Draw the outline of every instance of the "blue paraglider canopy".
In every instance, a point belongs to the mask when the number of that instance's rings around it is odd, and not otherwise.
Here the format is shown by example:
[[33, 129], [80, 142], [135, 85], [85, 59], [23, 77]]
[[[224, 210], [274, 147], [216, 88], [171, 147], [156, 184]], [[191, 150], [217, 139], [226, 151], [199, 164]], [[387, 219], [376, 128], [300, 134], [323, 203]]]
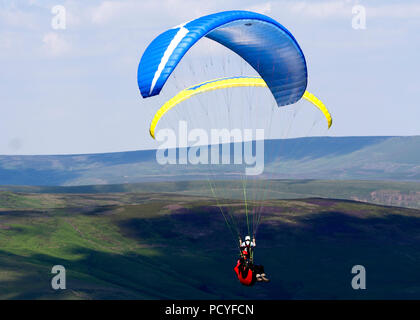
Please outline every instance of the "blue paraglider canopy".
[[138, 69], [138, 85], [141, 93], [144, 98], [158, 95], [171, 74], [188, 50], [199, 40], [204, 37], [214, 40], [238, 54], [257, 71], [264, 80], [275, 98], [279, 107], [297, 102], [304, 94], [307, 84], [307, 69], [304, 55], [296, 40], [286, 28], [276, 21], [264, 15], [247, 11], [227, 11], [204, 16], [177, 26], [162, 33], [152, 41], [143, 54]]

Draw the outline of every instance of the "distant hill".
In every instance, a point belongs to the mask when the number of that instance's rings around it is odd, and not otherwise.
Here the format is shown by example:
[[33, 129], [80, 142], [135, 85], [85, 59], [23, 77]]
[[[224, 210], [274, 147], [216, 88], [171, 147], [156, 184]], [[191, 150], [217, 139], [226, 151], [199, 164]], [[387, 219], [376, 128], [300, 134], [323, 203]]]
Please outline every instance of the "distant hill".
[[[411, 137], [319, 137], [277, 140], [269, 140], [265, 142], [265, 169], [263, 178], [287, 179], [337, 179], [344, 180], [355, 179], [378, 180], [420, 181], [420, 135]], [[209, 169], [205, 166], [189, 165], [159, 165], [155, 160], [156, 150], [146, 150], [103, 154], [30, 156], [0, 156], [0, 185], [64, 186], [115, 184], [161, 181], [201, 180], [207, 177]], [[213, 173], [216, 177], [233, 179], [238, 176], [238, 167], [221, 165]]]

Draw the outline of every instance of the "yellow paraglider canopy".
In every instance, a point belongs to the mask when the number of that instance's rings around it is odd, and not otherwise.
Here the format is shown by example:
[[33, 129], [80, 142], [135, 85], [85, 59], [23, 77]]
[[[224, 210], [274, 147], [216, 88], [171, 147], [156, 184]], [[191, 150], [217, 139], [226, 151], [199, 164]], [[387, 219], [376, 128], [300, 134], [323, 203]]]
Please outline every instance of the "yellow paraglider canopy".
[[[235, 87], [248, 87], [252, 86], [257, 87], [267, 87], [267, 85], [263, 79], [258, 77], [236, 77], [234, 78], [225, 78], [210, 80], [188, 88], [181, 91], [176, 95], [165, 103], [156, 113], [154, 116], [149, 129], [150, 134], [155, 140], [155, 130], [159, 121], [167, 112], [178, 104], [186, 100], [195, 95], [214, 90]], [[307, 91], [304, 92], [303, 98], [307, 100], [317, 107], [324, 115], [328, 123], [328, 128], [330, 128], [332, 124], [332, 118], [328, 110], [320, 100], [312, 94]]]

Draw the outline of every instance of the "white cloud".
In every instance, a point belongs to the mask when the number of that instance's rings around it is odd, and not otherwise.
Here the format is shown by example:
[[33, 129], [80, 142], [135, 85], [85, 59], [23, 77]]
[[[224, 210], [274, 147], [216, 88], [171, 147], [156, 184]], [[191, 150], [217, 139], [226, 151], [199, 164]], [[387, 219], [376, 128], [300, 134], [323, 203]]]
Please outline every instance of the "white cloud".
[[30, 13], [20, 10], [12, 8], [0, 8], [0, 25], [3, 25], [5, 27], [20, 28], [33, 29], [37, 27], [37, 18], [36, 14]]
[[58, 33], [54, 32], [49, 32], [44, 35], [42, 39], [44, 46], [44, 50], [46, 51], [47, 55], [54, 56], [58, 56], [64, 54], [68, 52], [70, 48], [70, 46]]
[[389, 4], [380, 6], [372, 7], [367, 7], [367, 17], [386, 18], [396, 18], [401, 19], [416, 18], [420, 18], [420, 4]]
[[172, 0], [154, 1], [156, 0], [145, 0], [140, 2], [136, 1], [130, 1], [120, 2], [107, 0], [103, 2], [98, 6], [90, 8], [91, 23], [101, 25], [124, 21], [131, 24], [139, 24], [143, 25], [159, 23], [163, 21], [172, 21], [177, 24], [180, 21], [191, 20], [191, 16], [197, 17], [206, 13], [202, 5], [196, 1], [186, 1], [180, 2]]
[[298, 2], [289, 3], [288, 8], [291, 13], [296, 14], [317, 18], [337, 17], [348, 16], [351, 14], [351, 5], [346, 1], [328, 1], [318, 2], [310, 1], [312, 2], [303, 1]]
[[[413, 116], [399, 122], [405, 125], [396, 127], [401, 133], [418, 131], [416, 120], [420, 115], [411, 94], [419, 85], [415, 67], [419, 49], [418, 32], [420, 20], [420, 2], [397, 0], [348, 0], [214, 0], [205, 2], [193, 0], [99, 0], [91, 1], [61, 0], [60, 4], [65, 5], [67, 16], [67, 30], [56, 31], [51, 28], [51, 7], [56, 4], [55, 0], [41, 1], [32, 1], [33, 5], [29, 6], [22, 2], [15, 6], [0, 6], [0, 61], [5, 89], [0, 91], [2, 104], [10, 106], [7, 114], [0, 118], [0, 135], [5, 138], [0, 143], [0, 152], [12, 152], [7, 142], [18, 136], [24, 143], [18, 153], [95, 152], [153, 146], [146, 137], [149, 121], [158, 105], [155, 100], [140, 99], [136, 82], [137, 65], [142, 53], [153, 38], [167, 29], [186, 21], [219, 11], [243, 9], [263, 13], [282, 23], [296, 36], [308, 59], [311, 87], [336, 111], [337, 123], [369, 109], [370, 116], [392, 106], [395, 101], [413, 112]], [[225, 74], [234, 75], [247, 70], [248, 65], [228, 49], [204, 38], [194, 46], [176, 70], [178, 85], [189, 85]], [[378, 122], [373, 126], [357, 129], [345, 124], [334, 129], [336, 134], [389, 134], [388, 125]], [[352, 7], [357, 4], [366, 5], [368, 29], [362, 32], [351, 29]], [[366, 98], [363, 104], [351, 106], [349, 102], [354, 95]], [[103, 122], [115, 124], [114, 140], [108, 138], [109, 130]], [[63, 99], [58, 109], [54, 104], [57, 99]], [[100, 114], [105, 120], [92, 122]], [[77, 122], [79, 127], [75, 134], [73, 126]], [[168, 85], [175, 85], [176, 81], [168, 81]], [[95, 138], [85, 138], [93, 132]], [[161, 96], [162, 104], [168, 96]], [[55, 59], [63, 55], [67, 59]], [[19, 77], [24, 71], [27, 77]]]
[[386, 3], [379, 3], [374, 5], [371, 3], [347, 0], [333, 0], [329, 1], [285, 1], [281, 3], [276, 2], [276, 8], [280, 8], [284, 12], [290, 11], [291, 14], [320, 19], [331, 18], [340, 18], [352, 16], [352, 7], [355, 5], [363, 5], [366, 9], [368, 18], [400, 18], [400, 19], [420, 17], [420, 5], [411, 3], [400, 3], [396, 4]]
[[130, 5], [130, 3], [124, 3], [112, 1], [106, 1], [102, 3], [97, 7], [92, 9], [92, 22], [96, 24], [103, 24], [108, 22], [114, 18], [114, 17], [122, 15], [127, 10]]
[[3, 50], [7, 50], [12, 48], [13, 40], [13, 34], [11, 33], [2, 32], [1, 34], [0, 32], [0, 48]]
[[267, 3], [263, 3], [256, 5], [251, 6], [244, 9], [245, 10], [251, 11], [263, 14], [267, 14], [266, 15], [270, 13], [272, 8], [271, 3], [272, 2], [265, 2]]

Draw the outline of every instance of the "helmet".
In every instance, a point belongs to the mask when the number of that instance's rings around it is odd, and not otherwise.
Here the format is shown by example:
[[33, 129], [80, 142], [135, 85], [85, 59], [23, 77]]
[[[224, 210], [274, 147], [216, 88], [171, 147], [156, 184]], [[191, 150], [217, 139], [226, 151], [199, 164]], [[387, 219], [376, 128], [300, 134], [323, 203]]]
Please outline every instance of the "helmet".
[[250, 240], [251, 240], [250, 236], [246, 236], [245, 239], [245, 243], [246, 245], [250, 245]]

